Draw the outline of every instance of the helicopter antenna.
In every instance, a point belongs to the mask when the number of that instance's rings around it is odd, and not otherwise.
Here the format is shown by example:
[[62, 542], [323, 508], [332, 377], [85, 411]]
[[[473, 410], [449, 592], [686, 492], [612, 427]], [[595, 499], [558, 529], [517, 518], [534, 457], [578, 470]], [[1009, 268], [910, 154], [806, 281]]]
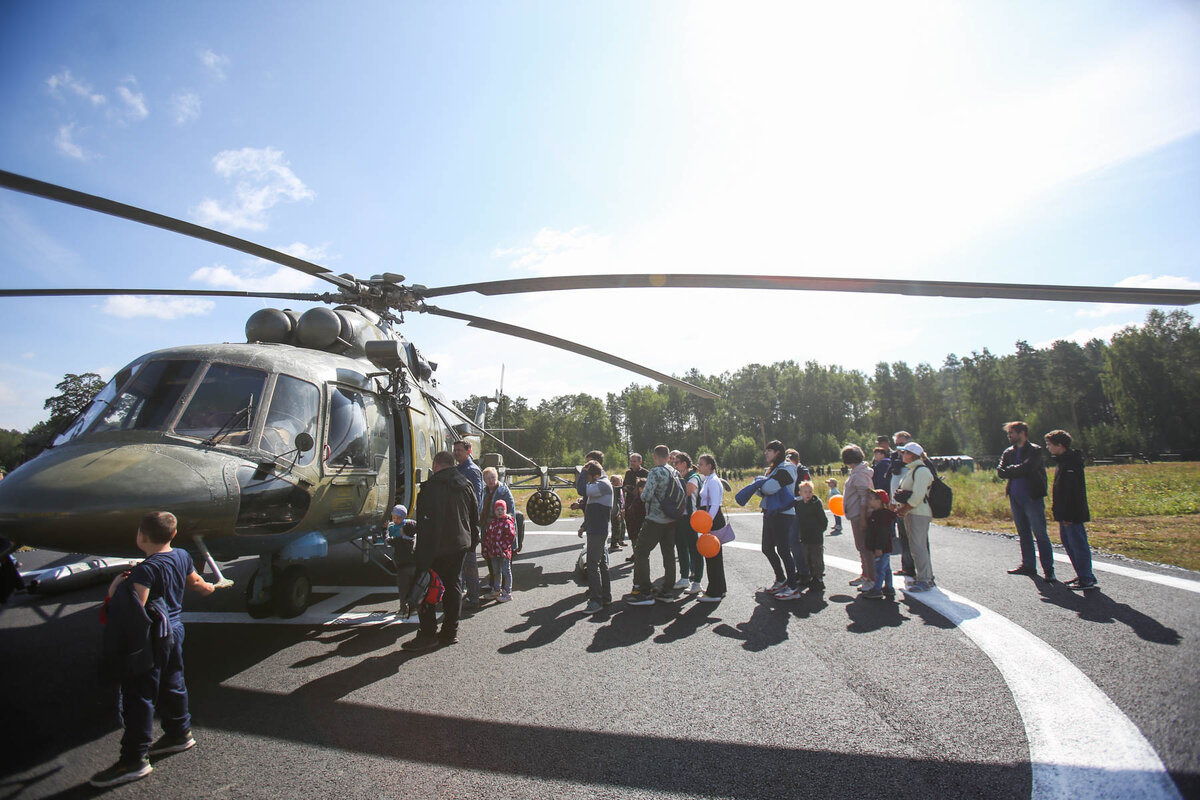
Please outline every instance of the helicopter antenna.
[[[433, 404], [435, 412], [445, 425], [446, 421], [438, 410], [437, 405], [446, 409], [467, 423], [472, 421], [451, 404], [448, 404], [421, 389], [422, 394]], [[535, 467], [540, 467], [537, 462], [520, 452], [486, 429], [480, 428], [481, 432], [497, 442], [506, 450]], [[447, 423], [447, 428], [453, 429]]]

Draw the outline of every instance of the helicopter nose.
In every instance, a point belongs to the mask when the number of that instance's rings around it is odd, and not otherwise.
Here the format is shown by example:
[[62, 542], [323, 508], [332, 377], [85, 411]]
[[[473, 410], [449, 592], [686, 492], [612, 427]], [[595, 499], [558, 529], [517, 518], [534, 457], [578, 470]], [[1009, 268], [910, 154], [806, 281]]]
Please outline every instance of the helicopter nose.
[[[228, 457], [215, 452], [170, 445], [128, 444], [104, 446], [76, 444], [50, 450], [10, 473], [0, 483], [0, 535], [25, 545], [63, 551], [107, 555], [137, 555], [136, 532], [143, 516], [150, 511], [169, 510], [180, 520], [180, 527], [195, 535], [232, 530], [237, 511], [236, 466]], [[232, 494], [226, 475], [232, 477]]]

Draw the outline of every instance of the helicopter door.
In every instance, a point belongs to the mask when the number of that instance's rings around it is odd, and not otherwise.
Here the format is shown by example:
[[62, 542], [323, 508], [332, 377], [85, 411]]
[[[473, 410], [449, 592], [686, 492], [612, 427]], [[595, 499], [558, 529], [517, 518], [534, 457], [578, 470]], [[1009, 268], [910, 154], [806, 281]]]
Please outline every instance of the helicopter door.
[[359, 388], [329, 385], [329, 421], [326, 427], [327, 438], [323, 451], [325, 474], [332, 477], [330, 489], [332, 497], [330, 521], [336, 524], [381, 522], [390, 510], [394, 478], [390, 460], [395, 441], [393, 425], [386, 402], [374, 393]]

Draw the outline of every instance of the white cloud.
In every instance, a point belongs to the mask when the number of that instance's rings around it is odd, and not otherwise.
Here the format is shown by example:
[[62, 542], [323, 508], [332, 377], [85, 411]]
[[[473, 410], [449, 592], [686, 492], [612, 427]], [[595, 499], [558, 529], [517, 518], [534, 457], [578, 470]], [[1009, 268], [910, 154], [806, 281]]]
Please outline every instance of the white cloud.
[[1074, 342], [1082, 345], [1093, 339], [1099, 339], [1108, 343], [1114, 335], [1132, 324], [1135, 327], [1142, 327], [1139, 323], [1128, 322], [1105, 325], [1092, 328], [1079, 329], [1068, 334], [1058, 336], [1053, 339], [1037, 343], [1032, 346], [1036, 349], [1050, 348], [1055, 341], [1062, 340]]
[[136, 78], [128, 77], [115, 90], [124, 104], [124, 109], [117, 119], [122, 122], [127, 121], [140, 121], [145, 119], [149, 114], [144, 94], [136, 91], [137, 83]]
[[210, 313], [214, 307], [214, 303], [208, 300], [189, 298], [151, 297], [135, 296], [115, 296], [107, 299], [102, 309], [103, 313], [122, 318], [143, 317], [152, 317], [164, 320], [170, 320], [186, 316], [201, 316]]
[[171, 109], [175, 124], [181, 125], [199, 118], [201, 111], [201, 99], [195, 92], [183, 92], [175, 95], [171, 98]]
[[61, 97], [60, 89], [65, 89], [86, 100], [93, 106], [99, 106], [107, 103], [107, 98], [102, 94], [93, 91], [92, 87], [85, 82], [74, 77], [68, 69], [63, 69], [61, 72], [46, 79], [46, 83], [49, 87], [52, 94]]
[[[1192, 289], [1200, 289], [1200, 282], [1195, 281], [1181, 276], [1155, 276], [1147, 274], [1140, 274], [1125, 278], [1114, 285], [1118, 287], [1137, 288]], [[1104, 303], [1090, 306], [1076, 312], [1076, 316], [1086, 318], [1098, 318], [1128, 311], [1132, 308], [1139, 308], [1126, 304]]]
[[265, 213], [279, 202], [293, 202], [312, 199], [316, 196], [291, 170], [281, 151], [270, 148], [248, 148], [224, 151], [213, 157], [214, 170], [225, 179], [236, 179], [233, 201], [225, 203], [209, 198], [205, 199], [191, 212], [200, 224], [228, 229], [264, 230], [266, 226]]
[[68, 124], [60, 126], [55, 141], [56, 146], [63, 155], [80, 160], [85, 160], [85, 153], [81, 146], [74, 141], [74, 134], [77, 127], [76, 123], [73, 122]]
[[198, 56], [201, 62], [210, 72], [213, 76], [219, 80], [224, 80], [226, 76], [225, 68], [229, 66], [230, 60], [228, 56], [216, 53], [210, 49], [206, 49], [199, 52]]
[[609, 257], [610, 237], [591, 233], [582, 225], [565, 232], [544, 227], [536, 233], [528, 245], [506, 248], [495, 248], [493, 256], [499, 258], [512, 258], [511, 267], [515, 269], [526, 269], [539, 274], [584, 274], [596, 271], [601, 264], [610, 264]]
[[[312, 291], [317, 288], [318, 279], [300, 271], [256, 258], [252, 264], [240, 272], [236, 272], [221, 264], [201, 268], [192, 273], [190, 280], [202, 283], [213, 288], [261, 292], [299, 292]], [[324, 246], [311, 246], [298, 242], [277, 249], [290, 255], [315, 263], [322, 264], [330, 259]]]

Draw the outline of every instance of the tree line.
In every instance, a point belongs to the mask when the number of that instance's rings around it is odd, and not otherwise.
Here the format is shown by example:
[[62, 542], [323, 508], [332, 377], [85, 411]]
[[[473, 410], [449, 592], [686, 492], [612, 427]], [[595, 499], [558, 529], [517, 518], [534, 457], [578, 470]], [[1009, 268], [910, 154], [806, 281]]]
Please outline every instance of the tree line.
[[[623, 463], [625, 454], [665, 443], [693, 454], [712, 452], [724, 467], [756, 466], [766, 442], [777, 438], [798, 449], [807, 464], [835, 462], [844, 443], [873, 446], [875, 435], [906, 429], [934, 455], [995, 455], [1008, 446], [1001, 424], [1012, 419], [1025, 419], [1036, 436], [1058, 427], [1070, 430], [1081, 447], [1093, 457], [1124, 453], [1190, 452], [1200, 450], [1200, 332], [1189, 312], [1151, 310], [1143, 326], [1127, 326], [1107, 342], [1095, 338], [1083, 345], [1062, 340], [1040, 349], [1018, 340], [1014, 354], [999, 356], [985, 349], [966, 356], [948, 354], [941, 365], [878, 362], [871, 374], [810, 361], [749, 364], [733, 372], [707, 376], [692, 369], [681, 378], [719, 394], [720, 400], [704, 400], [672, 387], [633, 384], [602, 399], [588, 394], [558, 396], [533, 405], [521, 397], [500, 396], [489, 412], [488, 427], [518, 429], [500, 435], [512, 446], [542, 464], [579, 464], [588, 450], [601, 449], [613, 463]], [[0, 429], [0, 465], [9, 469], [41, 452], [104, 385], [98, 374], [67, 374], [45, 406], [51, 416], [27, 432]], [[476, 395], [455, 403], [470, 416], [483, 398]], [[485, 439], [485, 450], [500, 449]]]
[[[1200, 332], [1189, 312], [1151, 310], [1143, 326], [1127, 326], [1106, 343], [1096, 338], [1082, 345], [1063, 339], [1040, 349], [1018, 340], [1014, 354], [999, 356], [986, 349], [963, 356], [949, 354], [937, 369], [928, 363], [879, 362], [871, 374], [810, 361], [749, 364], [733, 372], [705, 376], [694, 369], [679, 377], [721, 395], [719, 400], [704, 400], [672, 387], [633, 384], [602, 399], [588, 394], [557, 396], [532, 406], [525, 398], [473, 396], [456, 404], [471, 414], [483, 398], [493, 402], [487, 425], [517, 430], [502, 434], [506, 442], [542, 464], [577, 464], [587, 450], [600, 449], [618, 464], [630, 450], [644, 452], [661, 442], [693, 454], [712, 452], [724, 467], [747, 467], [758, 463], [766, 441], [777, 438], [798, 449], [807, 464], [837, 461], [841, 447], [850, 442], [872, 448], [876, 434], [907, 430], [933, 454], [987, 456], [1000, 453], [1008, 444], [1001, 425], [1023, 418], [1037, 435], [1058, 428], [1069, 429], [1090, 456], [1200, 450]], [[500, 449], [485, 439], [485, 450]]]

